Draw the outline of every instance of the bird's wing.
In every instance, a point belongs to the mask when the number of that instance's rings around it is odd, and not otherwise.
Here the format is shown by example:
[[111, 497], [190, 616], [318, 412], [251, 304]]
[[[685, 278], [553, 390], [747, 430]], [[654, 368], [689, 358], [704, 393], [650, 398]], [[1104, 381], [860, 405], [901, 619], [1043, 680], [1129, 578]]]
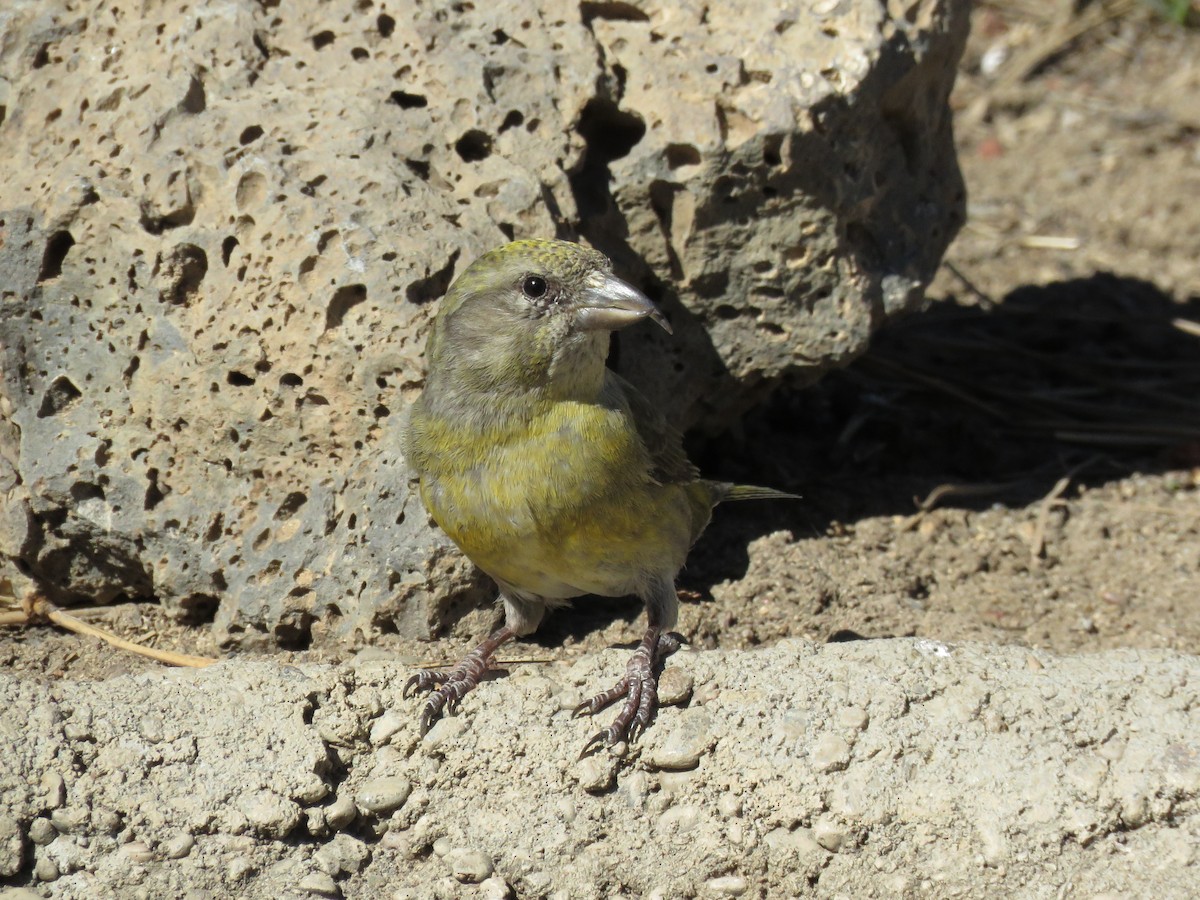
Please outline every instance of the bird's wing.
[[612, 371], [608, 369], [605, 385], [606, 392], [612, 392], [612, 399], [627, 408], [640, 438], [650, 457], [649, 477], [660, 484], [689, 484], [699, 480], [699, 471], [687, 457], [683, 448], [682, 433], [668, 422], [664, 416], [631, 384]]

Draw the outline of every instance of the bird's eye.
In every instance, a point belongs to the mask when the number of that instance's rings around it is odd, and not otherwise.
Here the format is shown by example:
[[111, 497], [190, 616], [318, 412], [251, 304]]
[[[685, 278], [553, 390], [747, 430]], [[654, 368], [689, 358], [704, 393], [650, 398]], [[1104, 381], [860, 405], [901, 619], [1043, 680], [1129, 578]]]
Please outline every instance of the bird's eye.
[[522, 282], [522, 290], [525, 296], [531, 299], [538, 299], [544, 296], [548, 290], [548, 285], [545, 279], [536, 275], [526, 275]]

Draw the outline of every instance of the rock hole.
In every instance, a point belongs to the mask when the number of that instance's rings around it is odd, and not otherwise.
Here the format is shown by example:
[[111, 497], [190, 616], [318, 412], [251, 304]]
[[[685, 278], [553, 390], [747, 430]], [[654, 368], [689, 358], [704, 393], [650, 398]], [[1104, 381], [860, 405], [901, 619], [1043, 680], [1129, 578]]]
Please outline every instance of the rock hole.
[[168, 286], [164, 297], [174, 304], [187, 304], [199, 288], [208, 270], [207, 256], [204, 250], [193, 244], [180, 244], [173, 249], [163, 265], [163, 274]]
[[290, 492], [281, 504], [274, 515], [275, 521], [282, 521], [291, 518], [302, 507], [307, 503], [308, 499], [307, 495], [301, 492]]
[[226, 382], [232, 386], [243, 387], [252, 385], [256, 382], [254, 378], [236, 370], [230, 370], [226, 376]]
[[206, 108], [206, 94], [202, 81], [194, 74], [190, 77], [187, 91], [180, 105], [183, 111], [190, 114], [197, 114], [203, 112]]
[[281, 386], [294, 387], [298, 387], [303, 385], [303, 380], [301, 376], [293, 373], [286, 373], [280, 376], [279, 382]]
[[647, 14], [632, 3], [609, 0], [609, 2], [593, 2], [587, 0], [579, 5], [583, 22], [586, 26], [596, 18], [611, 21], [648, 22], [650, 18]]
[[389, 15], [385, 14], [380, 14], [377, 18], [376, 22], [377, 30], [381, 37], [385, 38], [390, 38], [394, 31], [395, 27], [395, 19]]
[[252, 546], [255, 551], [260, 551], [269, 543], [271, 535], [270, 528], [264, 529], [253, 539]]
[[593, 98], [586, 103], [575, 128], [587, 144], [588, 163], [606, 164], [627, 155], [645, 135], [646, 125], [640, 116], [620, 109], [612, 101], [602, 98]]
[[159, 483], [159, 471], [155, 468], [150, 468], [147, 472], [148, 484], [144, 498], [144, 509], [148, 511], [153, 509], [159, 505], [165, 498], [169, 490]]
[[260, 126], [254, 125], [246, 128], [242, 131], [239, 137], [239, 142], [243, 147], [260, 138], [264, 133], [264, 129]]
[[223, 531], [223, 512], [217, 512], [207, 528], [203, 538], [206, 543], [214, 543], [221, 538]]
[[60, 375], [52, 381], [48, 389], [44, 394], [36, 418], [45, 418], [56, 415], [66, 410], [82, 397], [82, 393], [66, 375]]
[[178, 602], [179, 610], [177, 619], [180, 624], [192, 626], [206, 625], [214, 622], [219, 605], [219, 600], [215, 595], [204, 593], [194, 593], [183, 596]]
[[429, 162], [410, 158], [405, 158], [404, 163], [409, 169], [423, 181], [428, 181], [430, 177], [431, 167]]
[[67, 230], [60, 230], [51, 235], [47, 241], [36, 283], [40, 283], [60, 277], [63, 263], [68, 253], [75, 243], [73, 236]]
[[236, 237], [228, 236], [223, 240], [221, 253], [223, 264], [227, 269], [234, 249], [239, 245], [239, 241]]
[[667, 145], [665, 153], [668, 168], [674, 170], [686, 166], [700, 165], [701, 159], [700, 151], [695, 146], [688, 144], [678, 144], [674, 143]]
[[497, 131], [503, 133], [512, 128], [519, 126], [524, 123], [524, 116], [519, 110], [510, 110]]
[[455, 142], [455, 150], [463, 161], [468, 163], [481, 161], [491, 155], [492, 149], [492, 139], [487, 133], [477, 129], [470, 129]]
[[406, 299], [411, 303], [422, 304], [439, 298], [446, 292], [453, 278], [457, 261], [461, 251], [455, 250], [451, 255], [446, 266], [422, 279], [418, 279], [408, 286], [406, 290]]
[[352, 58], [356, 61], [362, 61], [369, 58], [370, 54], [365, 48], [359, 47], [354, 47], [351, 51]]
[[400, 90], [396, 90], [391, 93], [389, 97], [390, 102], [402, 109], [424, 108], [429, 104], [427, 99], [424, 95], [415, 94]]
[[325, 30], [315, 35], [311, 38], [312, 43], [315, 50], [319, 51], [334, 43], [335, 39], [334, 33], [329, 30]]
[[738, 318], [741, 313], [737, 308], [729, 304], [720, 304], [715, 308], [715, 313], [719, 319], [726, 320], [730, 320]]
[[341, 287], [336, 290], [326, 310], [325, 330], [327, 331], [341, 326], [347, 313], [355, 306], [366, 300], [367, 296], [367, 287], [362, 284], [354, 284]]
[[289, 650], [304, 650], [310, 648], [312, 641], [312, 633], [311, 628], [314, 618], [310, 613], [304, 611], [288, 613], [277, 623], [274, 629], [275, 638], [281, 648]]

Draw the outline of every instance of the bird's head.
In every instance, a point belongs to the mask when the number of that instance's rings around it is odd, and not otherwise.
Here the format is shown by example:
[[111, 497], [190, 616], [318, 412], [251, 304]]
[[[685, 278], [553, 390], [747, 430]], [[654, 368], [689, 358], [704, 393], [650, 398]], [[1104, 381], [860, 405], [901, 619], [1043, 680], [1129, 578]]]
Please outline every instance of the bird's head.
[[429, 386], [454, 391], [487, 391], [496, 395], [543, 389], [558, 397], [578, 396], [600, 389], [610, 332], [648, 318], [670, 331], [670, 325], [660, 311], [644, 294], [612, 274], [610, 262], [603, 254], [577, 244], [554, 240], [524, 240], [507, 244], [480, 257], [455, 281], [440, 306], [427, 347]]

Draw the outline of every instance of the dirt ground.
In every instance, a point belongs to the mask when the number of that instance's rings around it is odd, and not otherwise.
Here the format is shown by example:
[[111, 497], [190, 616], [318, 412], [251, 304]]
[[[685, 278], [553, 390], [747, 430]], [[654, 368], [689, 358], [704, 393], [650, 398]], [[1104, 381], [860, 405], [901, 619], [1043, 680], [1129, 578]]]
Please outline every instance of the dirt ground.
[[[699, 647], [746, 648], [790, 636], [836, 642], [898, 635], [1022, 644], [1065, 654], [1128, 646], [1200, 652], [1200, 274], [1196, 238], [1200, 231], [1200, 33], [1161, 20], [1142, 3], [1042, 4], [980, 3], [955, 97], [960, 158], [970, 193], [968, 224], [954, 244], [931, 293], [931, 310], [879, 333], [870, 355], [812, 388], [781, 392], [732, 434], [692, 441], [692, 454], [708, 475], [793, 489], [805, 497], [800, 503], [747, 503], [720, 509], [680, 580], [685, 598], [679, 628]], [[0, 631], [0, 667], [19, 673], [92, 680], [157, 664], [48, 628]], [[564, 658], [638, 640], [644, 623], [634, 601], [596, 601], [548, 620], [532, 644], [513, 652], [528, 659]], [[203, 654], [219, 653], [207, 632], [172, 623], [152, 605], [127, 605], [91, 617], [132, 641]], [[494, 612], [479, 609], [434, 645], [384, 637], [380, 648], [416, 662], [455, 657], [490, 625]], [[360, 648], [318, 645], [293, 657], [336, 662]]]

